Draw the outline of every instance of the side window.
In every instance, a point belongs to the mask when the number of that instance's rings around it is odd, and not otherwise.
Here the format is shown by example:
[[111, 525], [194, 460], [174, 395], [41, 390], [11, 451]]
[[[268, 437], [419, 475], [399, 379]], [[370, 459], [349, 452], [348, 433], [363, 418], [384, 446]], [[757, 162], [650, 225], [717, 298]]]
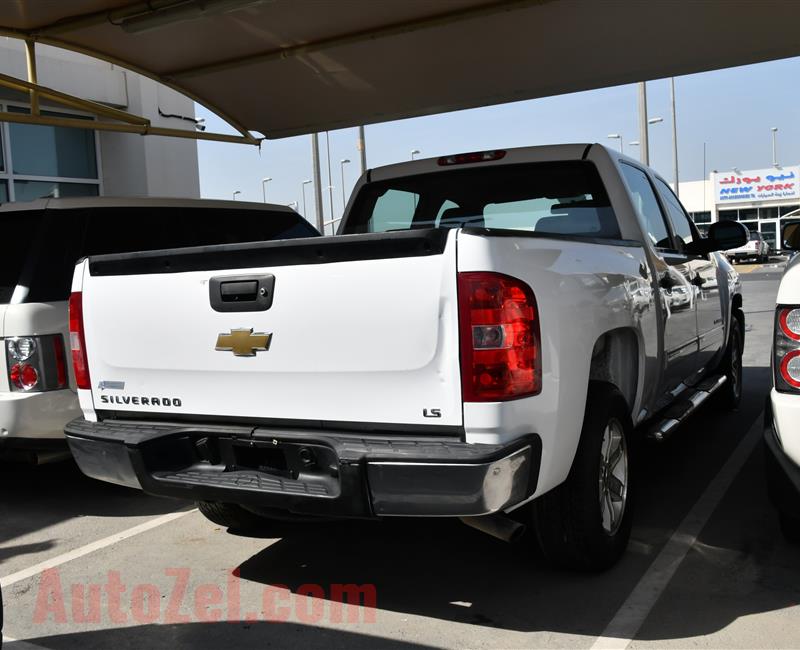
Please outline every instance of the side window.
[[660, 179], [656, 178], [656, 183], [667, 210], [675, 234], [679, 241], [677, 245], [681, 247], [681, 253], [685, 250], [687, 245], [691, 244], [694, 239], [692, 229], [687, 216], [679, 201], [672, 191], [670, 187]]
[[443, 216], [448, 210], [454, 209], [458, 209], [460, 206], [456, 203], [448, 199], [442, 203], [435, 219], [435, 223], [436, 227], [439, 227]]
[[653, 188], [646, 174], [641, 170], [629, 164], [621, 163], [621, 169], [628, 186], [641, 223], [653, 245], [659, 248], [671, 249], [672, 245], [666, 225]]
[[410, 228], [419, 199], [419, 195], [408, 191], [389, 189], [381, 196], [376, 201], [369, 224], [369, 232], [383, 232], [391, 230], [405, 230]]

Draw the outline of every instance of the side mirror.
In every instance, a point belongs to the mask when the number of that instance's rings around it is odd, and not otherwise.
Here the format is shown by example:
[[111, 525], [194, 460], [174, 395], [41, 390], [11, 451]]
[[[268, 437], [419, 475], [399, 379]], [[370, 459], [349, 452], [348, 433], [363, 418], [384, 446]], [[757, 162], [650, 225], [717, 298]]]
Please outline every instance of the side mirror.
[[781, 238], [783, 244], [782, 248], [785, 250], [790, 250], [795, 251], [800, 250], [800, 222], [791, 222], [783, 226]]
[[744, 246], [749, 240], [749, 230], [743, 225], [735, 221], [721, 221], [710, 224], [708, 235], [705, 241], [705, 247], [707, 252], [728, 250]]

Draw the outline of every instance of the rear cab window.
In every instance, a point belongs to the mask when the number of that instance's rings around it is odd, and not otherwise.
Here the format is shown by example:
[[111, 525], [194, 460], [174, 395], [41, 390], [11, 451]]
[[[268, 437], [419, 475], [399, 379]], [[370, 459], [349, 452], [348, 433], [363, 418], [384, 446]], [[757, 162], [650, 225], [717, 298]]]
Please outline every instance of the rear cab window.
[[73, 209], [19, 210], [0, 213], [0, 225], [8, 232], [25, 233], [18, 244], [8, 251], [0, 268], [0, 304], [21, 303], [66, 301], [69, 295], [75, 262], [84, 256], [198, 246], [252, 242], [318, 236], [318, 232], [298, 214], [286, 211], [160, 206], [155, 205], [136, 207], [100, 207]]
[[585, 161], [563, 161], [452, 169], [379, 181], [364, 186], [359, 193], [343, 229], [343, 234], [370, 233], [427, 228], [474, 227], [609, 239], [621, 238], [617, 220], [598, 172], [592, 163]]

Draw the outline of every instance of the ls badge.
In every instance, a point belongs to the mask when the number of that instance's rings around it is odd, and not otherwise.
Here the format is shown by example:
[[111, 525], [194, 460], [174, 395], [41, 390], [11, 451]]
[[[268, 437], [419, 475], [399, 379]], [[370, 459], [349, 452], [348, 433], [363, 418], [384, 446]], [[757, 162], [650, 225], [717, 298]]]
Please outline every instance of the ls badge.
[[240, 356], [249, 357], [256, 356], [256, 352], [268, 350], [271, 342], [272, 334], [258, 333], [253, 333], [253, 328], [247, 329], [232, 329], [229, 334], [221, 333], [218, 336], [215, 349], [219, 351], [233, 352], [234, 356]]

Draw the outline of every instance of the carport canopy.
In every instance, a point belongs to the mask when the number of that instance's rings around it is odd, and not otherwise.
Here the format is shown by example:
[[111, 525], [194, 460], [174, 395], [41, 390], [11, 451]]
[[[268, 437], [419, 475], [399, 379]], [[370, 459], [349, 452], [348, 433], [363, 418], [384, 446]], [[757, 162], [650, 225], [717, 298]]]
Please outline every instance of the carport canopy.
[[0, 34], [81, 52], [139, 72], [188, 95], [222, 117], [252, 142], [251, 132], [275, 138], [571, 92], [788, 57], [800, 53], [800, 4], [783, 0], [678, 2], [673, 0], [157, 0], [133, 3], [129, 0], [71, 0], [67, 2], [28, 2], [17, 0], [2, 3]]

